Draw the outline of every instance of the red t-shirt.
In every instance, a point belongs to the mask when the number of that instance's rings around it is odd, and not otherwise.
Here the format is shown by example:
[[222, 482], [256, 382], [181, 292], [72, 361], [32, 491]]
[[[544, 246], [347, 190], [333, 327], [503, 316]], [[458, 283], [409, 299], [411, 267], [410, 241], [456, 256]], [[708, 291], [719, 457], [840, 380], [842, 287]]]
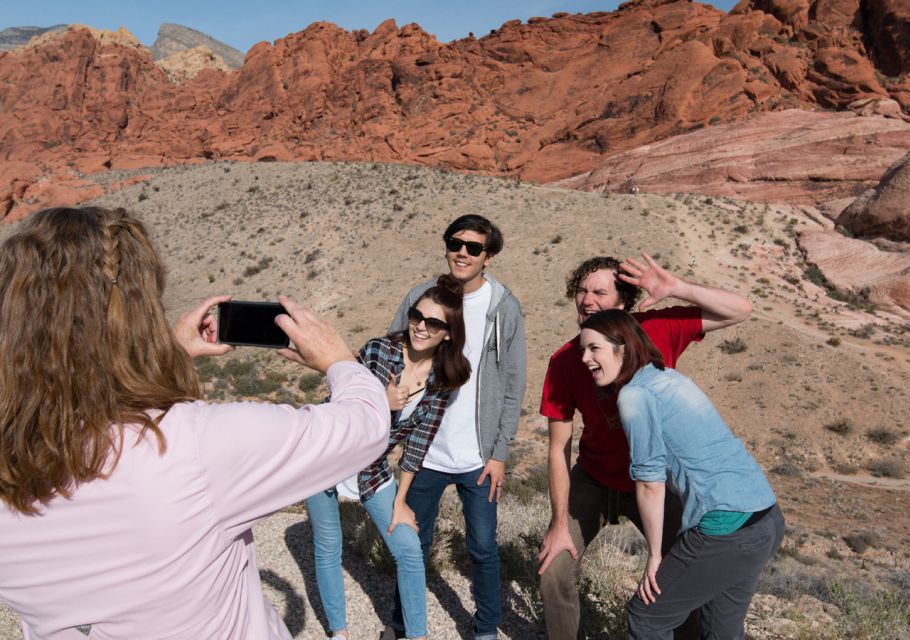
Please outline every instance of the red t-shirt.
[[[590, 372], [581, 360], [580, 336], [576, 336], [551, 355], [544, 382], [539, 413], [550, 419], [562, 421], [572, 420], [577, 409], [582, 414], [583, 428], [579, 443], [578, 462], [585, 471], [601, 484], [622, 492], [633, 492], [635, 483], [629, 478], [629, 450], [618, 413], [615, 395], [597, 387], [594, 383]], [[667, 367], [675, 368], [677, 359], [691, 342], [700, 340], [705, 336], [702, 331], [701, 308], [692, 306], [676, 306], [656, 310], [632, 314], [662, 354]]]

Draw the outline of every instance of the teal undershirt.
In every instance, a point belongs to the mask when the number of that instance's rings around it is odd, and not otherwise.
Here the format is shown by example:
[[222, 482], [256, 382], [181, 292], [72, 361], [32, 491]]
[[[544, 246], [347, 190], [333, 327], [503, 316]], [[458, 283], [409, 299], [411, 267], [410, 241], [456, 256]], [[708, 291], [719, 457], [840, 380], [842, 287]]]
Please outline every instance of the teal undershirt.
[[697, 528], [702, 534], [716, 536], [721, 536], [730, 534], [740, 529], [745, 522], [752, 516], [752, 512], [746, 512], [714, 510], [706, 513], [699, 522]]

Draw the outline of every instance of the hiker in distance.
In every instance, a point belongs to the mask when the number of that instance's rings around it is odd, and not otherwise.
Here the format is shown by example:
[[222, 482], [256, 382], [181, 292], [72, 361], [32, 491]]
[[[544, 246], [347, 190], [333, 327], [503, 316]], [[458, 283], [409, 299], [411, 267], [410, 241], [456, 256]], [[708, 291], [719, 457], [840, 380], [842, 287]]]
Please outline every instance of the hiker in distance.
[[[590, 372], [581, 359], [579, 336], [575, 336], [551, 355], [544, 382], [539, 412], [549, 421], [549, 446], [548, 461], [551, 520], [538, 555], [541, 593], [548, 637], [552, 640], [572, 640], [585, 637], [580, 614], [578, 580], [583, 553], [606, 524], [616, 524], [620, 515], [627, 517], [643, 531], [629, 470], [629, 449], [617, 411], [616, 395], [593, 384]], [[566, 297], [574, 301], [579, 326], [594, 313], [609, 309], [633, 310], [643, 291], [647, 294], [640, 307], [644, 309], [671, 297], [688, 304], [632, 313], [662, 355], [666, 366], [672, 368], [689, 344], [702, 339], [705, 332], [721, 329], [743, 321], [751, 314], [751, 303], [734, 292], [684, 281], [659, 265], [645, 253], [642, 260], [630, 259], [622, 263], [611, 257], [593, 257], [581, 263], [567, 278]], [[671, 495], [666, 499], [663, 526], [664, 553], [671, 547], [681, 523], [682, 507], [679, 499]], [[575, 411], [581, 413], [582, 423], [577, 462], [570, 464]], [[698, 638], [697, 614], [680, 629], [680, 638]]]
[[[495, 225], [481, 215], [464, 215], [453, 221], [442, 233], [449, 272], [464, 286], [463, 312], [466, 336], [464, 353], [471, 365], [471, 378], [455, 392], [443, 417], [439, 430], [424, 459], [423, 467], [415, 476], [407, 496], [407, 503], [415, 513], [424, 560], [428, 559], [441, 497], [446, 487], [454, 483], [463, 508], [467, 547], [472, 563], [472, 590], [476, 607], [472, 634], [476, 640], [495, 640], [501, 619], [499, 554], [496, 536], [498, 502], [502, 494], [508, 449], [517, 432], [526, 379], [526, 364], [524, 323], [520, 305], [509, 289], [485, 271], [503, 247], [503, 235]], [[432, 280], [415, 287], [405, 296], [390, 327], [390, 333], [407, 328], [407, 313], [424, 290], [433, 284]], [[401, 611], [401, 594], [396, 590], [396, 606], [391, 625], [384, 631], [383, 638], [401, 637], [403, 626]]]

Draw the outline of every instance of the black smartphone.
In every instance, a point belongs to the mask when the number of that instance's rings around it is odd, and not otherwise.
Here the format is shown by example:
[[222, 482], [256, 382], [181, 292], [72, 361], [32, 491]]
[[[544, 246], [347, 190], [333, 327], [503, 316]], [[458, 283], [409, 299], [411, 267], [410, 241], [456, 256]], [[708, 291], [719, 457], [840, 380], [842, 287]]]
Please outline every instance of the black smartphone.
[[231, 301], [218, 304], [218, 342], [238, 346], [251, 346], [269, 348], [285, 348], [289, 346], [289, 338], [275, 322], [275, 317], [286, 312], [279, 303], [273, 302]]

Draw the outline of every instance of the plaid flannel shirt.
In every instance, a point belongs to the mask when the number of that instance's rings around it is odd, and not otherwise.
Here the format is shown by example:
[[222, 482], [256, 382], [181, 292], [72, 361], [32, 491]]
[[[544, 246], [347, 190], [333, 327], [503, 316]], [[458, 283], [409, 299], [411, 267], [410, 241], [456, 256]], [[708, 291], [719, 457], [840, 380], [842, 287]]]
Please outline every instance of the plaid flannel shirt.
[[[388, 460], [388, 455], [396, 445], [403, 441], [403, 453], [399, 463], [400, 469], [407, 472], [416, 473], [421, 469], [426, 454], [437, 432], [452, 392], [434, 388], [435, 375], [432, 369], [427, 380], [426, 391], [411, 415], [406, 420], [394, 422], [391, 427], [388, 445], [384, 454], [357, 475], [361, 501], [367, 500], [381, 486], [393, 476]], [[358, 360], [363, 364], [386, 386], [393, 375], [397, 377], [404, 368], [403, 342], [389, 337], [373, 338], [362, 347]]]

